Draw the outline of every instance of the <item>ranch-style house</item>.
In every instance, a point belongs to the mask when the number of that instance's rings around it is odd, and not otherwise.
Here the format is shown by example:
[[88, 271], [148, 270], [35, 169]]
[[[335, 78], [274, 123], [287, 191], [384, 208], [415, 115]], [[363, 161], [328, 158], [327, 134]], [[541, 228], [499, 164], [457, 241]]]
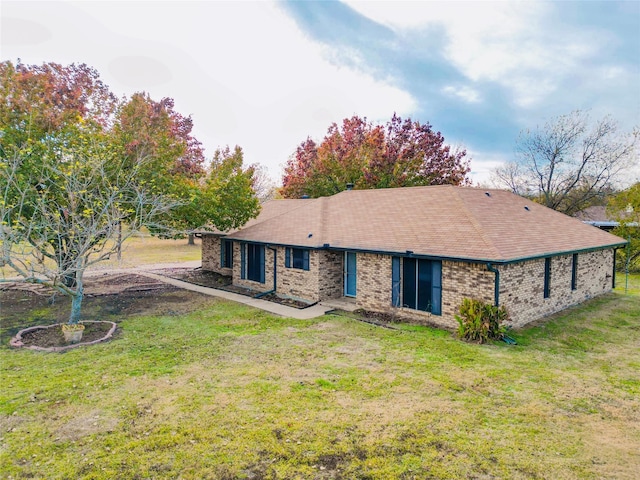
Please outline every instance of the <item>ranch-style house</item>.
[[257, 292], [273, 292], [280, 296], [318, 302], [342, 299], [355, 303], [356, 307], [451, 329], [457, 326], [455, 316], [464, 297], [475, 298], [507, 307], [511, 326], [518, 327], [611, 290], [615, 282], [615, 251], [627, 243], [623, 239], [509, 192], [451, 185], [367, 190], [347, 190], [329, 197], [275, 200], [264, 203], [260, 215], [236, 231], [203, 233], [202, 269], [232, 276], [232, 284], [249, 288]]

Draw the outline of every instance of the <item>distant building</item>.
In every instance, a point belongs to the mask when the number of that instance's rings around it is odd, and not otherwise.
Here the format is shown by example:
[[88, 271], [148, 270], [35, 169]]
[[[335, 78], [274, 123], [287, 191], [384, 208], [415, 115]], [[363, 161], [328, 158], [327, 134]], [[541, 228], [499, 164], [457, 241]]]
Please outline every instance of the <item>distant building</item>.
[[582, 221], [587, 224], [595, 226], [606, 231], [610, 231], [619, 226], [619, 222], [609, 217], [605, 206], [592, 206], [576, 213], [574, 217]]

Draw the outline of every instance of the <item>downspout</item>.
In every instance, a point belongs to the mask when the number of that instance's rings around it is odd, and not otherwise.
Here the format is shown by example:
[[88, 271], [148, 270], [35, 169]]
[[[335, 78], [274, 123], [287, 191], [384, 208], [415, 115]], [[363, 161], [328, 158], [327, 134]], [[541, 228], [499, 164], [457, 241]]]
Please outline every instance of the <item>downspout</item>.
[[613, 260], [612, 279], [612, 289], [616, 289], [616, 270], [617, 252], [618, 248], [614, 248], [613, 251]]
[[629, 293], [628, 292], [628, 283], [629, 273], [630, 255], [631, 239], [629, 234], [628, 236], [626, 248], [625, 263], [625, 294]]
[[493, 266], [491, 262], [486, 263], [487, 270], [495, 274], [494, 287], [494, 304], [497, 308], [499, 305], [499, 299], [500, 277], [500, 272]]
[[273, 247], [269, 246], [267, 248], [273, 252], [273, 258], [274, 256], [273, 265], [273, 288], [268, 291], [262, 292], [254, 296], [254, 298], [258, 299], [265, 296], [276, 292], [277, 284], [277, 249]]

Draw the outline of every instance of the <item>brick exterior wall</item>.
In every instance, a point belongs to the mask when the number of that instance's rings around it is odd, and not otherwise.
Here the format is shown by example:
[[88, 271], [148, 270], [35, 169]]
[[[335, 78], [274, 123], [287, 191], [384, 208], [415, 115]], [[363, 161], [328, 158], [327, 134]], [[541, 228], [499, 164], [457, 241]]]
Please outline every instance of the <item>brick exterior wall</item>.
[[360, 308], [373, 311], [382, 312], [390, 312], [392, 310], [392, 266], [391, 257], [387, 255], [362, 253], [356, 253], [356, 305]]
[[518, 327], [576, 304], [585, 300], [612, 290], [613, 249], [578, 254], [577, 286], [576, 290], [571, 290], [572, 264], [572, 255], [551, 257], [550, 298], [544, 298], [544, 259], [540, 259], [497, 267], [500, 271], [500, 304], [505, 306], [510, 314], [512, 326]]
[[[504, 305], [509, 312], [512, 326], [519, 327], [595, 296], [612, 290], [613, 249], [578, 254], [577, 289], [571, 290], [572, 255], [551, 257], [550, 298], [544, 298], [544, 281], [545, 259], [539, 259], [496, 267], [500, 272], [500, 305]], [[430, 324], [449, 329], [457, 328], [455, 317], [463, 298], [476, 298], [491, 304], [494, 300], [494, 273], [487, 270], [486, 264], [442, 261], [442, 314], [438, 315], [407, 308], [395, 308], [391, 306], [392, 260], [390, 255], [357, 253], [356, 302], [358, 308], [391, 314], [397, 318], [417, 323]], [[344, 252], [321, 250], [310, 250], [308, 271], [285, 267], [285, 247], [277, 247], [277, 294], [314, 302], [343, 297], [343, 274]], [[220, 238], [204, 234], [202, 241], [202, 269], [233, 275], [233, 284], [250, 288], [259, 293], [273, 289], [273, 251], [265, 247], [265, 283], [241, 279], [240, 242], [234, 242], [233, 269], [220, 269]]]
[[[222, 268], [220, 262], [221, 246], [222, 238], [217, 236], [204, 234], [202, 237], [202, 270], [211, 271], [219, 273], [223, 275], [232, 275], [233, 270], [230, 268]], [[237, 260], [239, 263], [239, 252], [237, 256], [234, 247], [233, 264], [234, 266]]]
[[277, 293], [280, 295], [307, 300], [307, 301], [316, 302], [320, 300], [319, 289], [320, 267], [320, 250], [309, 250], [309, 271], [293, 268], [286, 268], [285, 263], [285, 248], [281, 246], [278, 250], [278, 264]]
[[475, 298], [493, 304], [494, 298], [495, 274], [487, 270], [486, 265], [461, 262], [442, 261], [442, 321], [447, 328], [457, 328], [458, 324], [455, 315], [459, 313], [459, 308], [464, 298]]
[[374, 254], [358, 254], [357, 256], [357, 290], [356, 303], [359, 308], [391, 314], [397, 318], [402, 319], [415, 323], [433, 325], [449, 329], [457, 328], [457, 322], [454, 316], [457, 312], [463, 298], [468, 297], [479, 298], [493, 303], [494, 281], [494, 274], [487, 271], [484, 265], [456, 262], [442, 261], [442, 315], [434, 315], [430, 313], [408, 308], [392, 308], [392, 267], [391, 256]]
[[[497, 267], [500, 272], [500, 304], [506, 307], [511, 316], [510, 326], [519, 327], [598, 295], [612, 291], [613, 250], [578, 254], [577, 289], [571, 290], [572, 255], [553, 257], [551, 263], [550, 296], [544, 299], [544, 259], [540, 259]], [[442, 261], [442, 314], [438, 315], [407, 308], [395, 308], [391, 306], [391, 257], [385, 255], [363, 254], [357, 254], [357, 306], [363, 309], [387, 313], [412, 322], [435, 325], [453, 330], [458, 326], [455, 316], [464, 297], [475, 298], [493, 304], [495, 275], [487, 269], [486, 264]]]
[[241, 242], [233, 242], [233, 255], [234, 261], [233, 265], [232, 284], [252, 289], [257, 293], [265, 292], [273, 289], [273, 258], [274, 252], [265, 246], [265, 274], [264, 276], [265, 282], [263, 283], [241, 278]]
[[337, 299], [341, 298], [344, 292], [343, 279], [343, 275], [344, 269], [343, 265], [344, 259], [344, 252], [339, 252], [322, 250], [318, 251], [319, 257], [319, 266], [320, 270], [318, 283], [319, 287], [319, 300]]
[[[285, 247], [274, 247], [276, 251], [277, 258], [276, 293], [282, 296], [290, 297], [311, 302], [317, 302], [323, 300], [342, 297], [342, 253], [323, 250], [309, 250], [309, 270], [290, 268], [285, 267]], [[273, 250], [265, 247], [265, 283], [256, 282], [241, 278], [240, 243], [234, 241], [233, 284], [253, 289], [257, 292], [270, 291], [273, 287]], [[219, 258], [219, 244], [217, 252]]]
[[343, 254], [339, 252], [334, 252], [323, 250], [310, 250], [309, 257], [309, 271], [285, 267], [285, 247], [278, 247], [278, 265], [277, 294], [315, 302], [335, 298], [341, 298], [343, 291], [342, 282]]

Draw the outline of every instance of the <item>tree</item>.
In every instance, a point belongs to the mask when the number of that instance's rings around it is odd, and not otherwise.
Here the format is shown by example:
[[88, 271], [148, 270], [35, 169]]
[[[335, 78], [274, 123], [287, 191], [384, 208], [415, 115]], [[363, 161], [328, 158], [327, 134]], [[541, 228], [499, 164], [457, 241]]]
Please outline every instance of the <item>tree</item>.
[[135, 94], [130, 100], [119, 105], [96, 71], [84, 65], [63, 67], [53, 63], [33, 67], [4, 61], [0, 66], [0, 220], [1, 264], [9, 266], [27, 282], [44, 284], [73, 298], [69, 324], [78, 324], [83, 295], [83, 276], [87, 267], [110, 256], [125, 238], [114, 236], [124, 221], [128, 226], [127, 237], [144, 226], [159, 235], [173, 236], [176, 228], [187, 229], [190, 225], [212, 223], [219, 228], [236, 227], [257, 213], [257, 200], [251, 189], [252, 169], [242, 170], [242, 150], [217, 154], [215, 174], [207, 178], [201, 145], [191, 134], [192, 120], [174, 111], [171, 98], [156, 103], [144, 94]]
[[637, 270], [640, 266], [640, 182], [614, 196], [610, 201], [608, 207], [608, 212], [613, 218], [619, 222], [619, 226], [614, 229], [613, 233], [629, 241], [629, 245], [618, 252], [619, 257], [623, 270], [626, 266], [631, 270]]
[[185, 117], [174, 110], [174, 101], [165, 97], [157, 103], [144, 93], [137, 93], [117, 111], [114, 133], [123, 155], [129, 165], [134, 165], [139, 157], [152, 159], [140, 171], [141, 177], [151, 191], [168, 195], [179, 200], [179, 204], [164, 216], [162, 223], [165, 228], [160, 232], [151, 232], [183, 238], [188, 233], [189, 243], [193, 244], [193, 230], [210, 224], [222, 230], [239, 226], [258, 214], [258, 202], [251, 188], [254, 168], [243, 169], [243, 153], [239, 146], [232, 153], [229, 147], [215, 151], [209, 170], [205, 169], [205, 158], [200, 142], [191, 135], [193, 124], [190, 117]]
[[151, 193], [139, 181], [139, 173], [146, 160], [141, 158], [134, 168], [125, 168], [108, 136], [101, 131], [89, 128], [75, 128], [47, 138], [46, 155], [33, 148], [13, 148], [9, 155], [5, 155], [0, 163], [0, 240], [2, 251], [0, 265], [10, 267], [27, 282], [45, 285], [72, 298], [72, 306], [68, 324], [79, 323], [84, 291], [83, 273], [90, 265], [108, 258], [118, 247], [112, 239], [117, 227], [125, 218], [128, 222], [127, 235], [131, 235], [144, 226], [154, 226], [155, 219], [172, 207], [172, 202], [165, 197]]
[[[72, 138], [72, 131], [81, 132], [84, 139], [88, 131], [99, 132], [108, 129], [112, 122], [117, 105], [117, 99], [100, 79], [97, 71], [83, 64], [64, 66], [54, 63], [47, 63], [40, 66], [26, 65], [19, 62], [14, 66], [10, 61], [0, 63], [0, 126], [2, 130], [0, 137], [0, 160], [13, 161], [17, 155], [21, 158], [17, 178], [28, 178], [32, 175], [39, 175], [44, 159], [56, 158], [60, 148]], [[63, 280], [72, 286], [74, 281], [72, 276], [64, 276]], [[7, 195], [15, 190], [8, 189]]]
[[313, 185], [314, 168], [318, 158], [317, 144], [312, 139], [308, 138], [298, 146], [295, 152], [286, 164], [283, 179], [283, 186], [280, 193], [287, 198], [299, 198], [306, 194], [310, 190]]
[[452, 151], [439, 132], [434, 132], [431, 125], [402, 119], [395, 114], [385, 126], [375, 125], [357, 116], [343, 120], [341, 127], [334, 123], [329, 128], [327, 134], [319, 146], [310, 137], [300, 144], [286, 164], [281, 193], [287, 198], [298, 198], [305, 194], [314, 197], [334, 194], [345, 189], [349, 182], [359, 189], [448, 184], [458, 185], [468, 182], [469, 162], [465, 159], [466, 151]]
[[117, 99], [100, 79], [97, 71], [84, 64], [64, 66], [54, 63], [47, 63], [40, 66], [34, 65], [25, 65], [19, 62], [14, 66], [11, 61], [0, 62], [0, 123], [2, 130], [0, 137], [0, 148], [5, 149], [12, 147], [22, 148], [28, 144], [32, 146], [37, 145], [39, 140], [68, 126], [91, 122], [106, 128], [111, 123], [117, 104]]
[[173, 209], [164, 219], [165, 225], [170, 225], [173, 231], [183, 232], [190, 228], [213, 226], [219, 230], [224, 231], [242, 226], [251, 218], [257, 216], [260, 210], [259, 201], [252, 187], [253, 183], [253, 167], [243, 168], [243, 153], [240, 147], [236, 146], [233, 151], [228, 147], [216, 150], [206, 175], [192, 183], [182, 183], [181, 187], [186, 190], [177, 197], [189, 199]]
[[613, 189], [614, 184], [634, 161], [635, 150], [638, 136], [637, 132], [627, 135], [619, 133], [618, 126], [609, 116], [591, 124], [588, 114], [581, 111], [575, 111], [570, 114], [558, 117], [548, 122], [541, 128], [521, 132], [516, 144], [516, 159], [494, 171], [494, 184], [508, 188], [517, 194], [531, 197], [543, 205], [570, 215], [595, 203], [603, 204]]
[[260, 203], [276, 198], [278, 191], [275, 183], [264, 166], [259, 164], [250, 165], [253, 170], [253, 180], [252, 187]]
[[[183, 237], [185, 233], [202, 225], [197, 206], [193, 202], [200, 198], [198, 190], [200, 183], [205, 174], [204, 164], [205, 158], [200, 142], [191, 135], [193, 123], [190, 117], [185, 117], [174, 110], [174, 101], [166, 97], [157, 102], [153, 100], [145, 93], [135, 93], [127, 102], [123, 103], [117, 111], [113, 134], [128, 165], [134, 165], [138, 158], [150, 159], [140, 174], [150, 190], [157, 193], [161, 192], [181, 199], [181, 205], [168, 214], [164, 224], [173, 224], [173, 236]], [[189, 243], [193, 243], [191, 234]]]

